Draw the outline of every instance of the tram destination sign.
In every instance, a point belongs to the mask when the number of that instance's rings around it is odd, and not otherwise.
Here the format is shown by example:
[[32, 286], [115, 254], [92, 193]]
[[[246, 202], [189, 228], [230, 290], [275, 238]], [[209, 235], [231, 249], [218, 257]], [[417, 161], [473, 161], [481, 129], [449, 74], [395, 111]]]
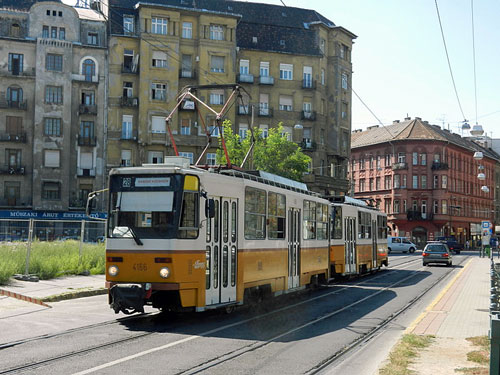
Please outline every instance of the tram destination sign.
[[89, 218], [84, 212], [65, 212], [41, 211], [19, 210], [0, 210], [0, 219], [16, 219], [21, 220], [25, 219], [27, 220], [31, 219], [42, 220], [82, 220], [103, 219], [107, 219], [107, 214], [100, 212], [92, 213]]

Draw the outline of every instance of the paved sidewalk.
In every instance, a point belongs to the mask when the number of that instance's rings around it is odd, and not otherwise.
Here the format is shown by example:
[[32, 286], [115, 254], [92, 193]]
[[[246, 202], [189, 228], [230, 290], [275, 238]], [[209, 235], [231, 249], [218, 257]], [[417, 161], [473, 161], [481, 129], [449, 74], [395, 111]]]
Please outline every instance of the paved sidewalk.
[[418, 374], [426, 375], [431, 374], [435, 375], [456, 374], [455, 369], [478, 367], [476, 363], [467, 361], [467, 353], [478, 348], [472, 346], [465, 338], [477, 336], [487, 336], [490, 325], [489, 311], [490, 281], [490, 259], [475, 257], [467, 261], [463, 269], [456, 275], [436, 298], [405, 332], [421, 335], [434, 335], [436, 339], [431, 346], [419, 352], [419, 356], [411, 368]]

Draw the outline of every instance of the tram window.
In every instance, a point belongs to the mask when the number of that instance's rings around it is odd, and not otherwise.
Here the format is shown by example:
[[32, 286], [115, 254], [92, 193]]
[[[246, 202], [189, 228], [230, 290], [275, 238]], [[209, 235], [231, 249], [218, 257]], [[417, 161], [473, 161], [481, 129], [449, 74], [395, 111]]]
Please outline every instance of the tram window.
[[214, 241], [216, 244], [219, 240], [219, 201], [215, 201], [215, 205], [214, 212], [215, 210], [214, 223]]
[[228, 285], [228, 246], [226, 245], [224, 245], [223, 250], [223, 262], [222, 266], [223, 278], [223, 286], [225, 289]]
[[236, 242], [237, 234], [236, 236], [237, 226], [237, 209], [236, 202], [232, 202], [231, 224], [231, 242]]
[[303, 237], [305, 240], [310, 239], [316, 239], [316, 202], [304, 200], [303, 206], [304, 210], [303, 229], [303, 233], [304, 231]]
[[265, 239], [266, 235], [265, 231], [266, 213], [266, 192], [263, 190], [247, 187], [245, 191], [245, 239]]
[[317, 219], [317, 239], [319, 240], [323, 240], [328, 238], [327, 234], [328, 222], [328, 206], [324, 204], [317, 204], [317, 211], [316, 215]]
[[212, 220], [211, 218], [207, 218], [206, 221], [206, 242], [209, 243], [211, 242], [211, 236]]
[[212, 247], [208, 246], [206, 248], [206, 289], [210, 289], [211, 269], [211, 248]]
[[281, 239], [285, 238], [286, 218], [286, 195], [270, 192], [269, 191], [268, 198], [268, 211], [269, 231], [268, 235], [269, 239]]
[[184, 192], [181, 213], [181, 217], [179, 231], [179, 238], [198, 238], [198, 214], [199, 198], [198, 193], [188, 192]]
[[377, 217], [378, 237], [380, 239], [386, 239], [387, 237], [387, 217], [379, 215]]
[[363, 212], [359, 212], [358, 215], [358, 237], [361, 239], [370, 239], [371, 237], [371, 223], [370, 221], [371, 217], [370, 213]]
[[333, 239], [342, 239], [343, 228], [342, 227], [343, 223], [342, 218], [342, 207], [333, 207], [333, 210], [334, 214], [332, 226], [331, 237]]
[[233, 286], [233, 288], [236, 284], [236, 246], [233, 245], [231, 248], [231, 286]]
[[218, 268], [219, 266], [219, 248], [216, 244], [214, 247], [213, 258], [213, 269], [212, 267], [213, 273], [213, 288], [216, 289], [218, 288], [219, 282], [218, 284], [219, 278]]
[[229, 204], [226, 200], [223, 204], [223, 242], [227, 244], [229, 237]]

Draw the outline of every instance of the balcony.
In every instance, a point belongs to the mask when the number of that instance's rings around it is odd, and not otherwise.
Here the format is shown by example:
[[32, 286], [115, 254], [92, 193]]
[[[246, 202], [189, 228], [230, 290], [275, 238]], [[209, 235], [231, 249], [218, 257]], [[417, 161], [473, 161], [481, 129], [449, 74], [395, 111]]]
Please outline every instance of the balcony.
[[95, 168], [88, 169], [82, 168], [77, 168], [77, 176], [80, 177], [95, 177]]
[[27, 102], [26, 100], [22, 101], [1, 100], [0, 100], [0, 108], [5, 109], [10, 108], [12, 109], [27, 110]]
[[398, 162], [400, 163], [395, 163], [392, 165], [392, 169], [394, 170], [398, 170], [407, 169], [408, 167], [407, 163], [405, 162]]
[[433, 214], [432, 212], [422, 213], [421, 211], [417, 210], [407, 210], [407, 220], [410, 221], [420, 220], [424, 220], [428, 221], [433, 220]]
[[138, 137], [138, 131], [136, 130], [131, 131], [133, 132], [126, 132], [122, 131], [121, 134], [120, 139], [123, 140], [137, 141]]
[[259, 84], [264, 85], [274, 85], [274, 77], [270, 76], [260, 76], [259, 79]]
[[305, 89], [316, 89], [316, 80], [312, 79], [304, 79], [306, 80], [302, 80], [302, 88]]
[[124, 97], [122, 96], [120, 101], [120, 105], [124, 107], [138, 107], [139, 103], [138, 102], [138, 97]]
[[85, 114], [97, 115], [97, 106], [95, 105], [90, 105], [80, 104], [79, 107], [79, 113], [80, 115]]
[[27, 139], [26, 132], [22, 132], [24, 133], [12, 134], [4, 133], [0, 133], [0, 141], [9, 142], [15, 142], [22, 143], [26, 143], [26, 137]]
[[[69, 201], [69, 207], [74, 208], [84, 208], [86, 205], [86, 201], [82, 199], [80, 199], [74, 198]], [[90, 202], [95, 202], [95, 200], [94, 200]]]
[[91, 83], [99, 83], [99, 78], [97, 75], [89, 76], [91, 75], [79, 74], [72, 74], [72, 79], [73, 81], [77, 81]]
[[316, 119], [316, 111], [301, 111], [301, 119], [304, 120], [315, 121]]
[[267, 107], [269, 108], [259, 108], [258, 115], [260, 117], [273, 117], [273, 108]]
[[317, 147], [317, 143], [309, 139], [303, 139], [299, 144], [302, 150], [307, 151], [315, 151]]
[[128, 64], [126, 64], [122, 63], [121, 72], [127, 74], [138, 74], [138, 65]]
[[434, 170], [448, 170], [449, 167], [447, 163], [439, 162], [434, 161], [432, 164], [431, 169]]
[[96, 145], [96, 137], [85, 137], [81, 135], [78, 135], [78, 145], [81, 146], [86, 146], [95, 147]]
[[179, 69], [179, 78], [196, 79], [196, 71], [194, 70], [181, 69], [180, 71]]
[[237, 77], [237, 83], [254, 83], [254, 76], [251, 74], [238, 74]]
[[0, 174], [19, 175], [25, 175], [25, 167], [23, 166], [19, 167], [13, 166], [3, 166], [5, 167], [0, 168]]
[[11, 197], [7, 198], [0, 198], [0, 207], [21, 207], [25, 208], [27, 207], [31, 207], [32, 204], [31, 200], [26, 198], [24, 199], [17, 197]]

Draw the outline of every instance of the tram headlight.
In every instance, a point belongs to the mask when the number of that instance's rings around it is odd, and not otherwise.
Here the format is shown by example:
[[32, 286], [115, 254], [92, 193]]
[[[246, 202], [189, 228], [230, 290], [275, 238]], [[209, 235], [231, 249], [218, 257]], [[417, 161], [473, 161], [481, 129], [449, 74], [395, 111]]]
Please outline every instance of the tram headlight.
[[160, 276], [165, 279], [169, 277], [170, 275], [170, 269], [167, 267], [162, 267], [159, 272]]
[[111, 276], [117, 276], [119, 272], [119, 268], [115, 265], [111, 265], [108, 269], [108, 274]]

